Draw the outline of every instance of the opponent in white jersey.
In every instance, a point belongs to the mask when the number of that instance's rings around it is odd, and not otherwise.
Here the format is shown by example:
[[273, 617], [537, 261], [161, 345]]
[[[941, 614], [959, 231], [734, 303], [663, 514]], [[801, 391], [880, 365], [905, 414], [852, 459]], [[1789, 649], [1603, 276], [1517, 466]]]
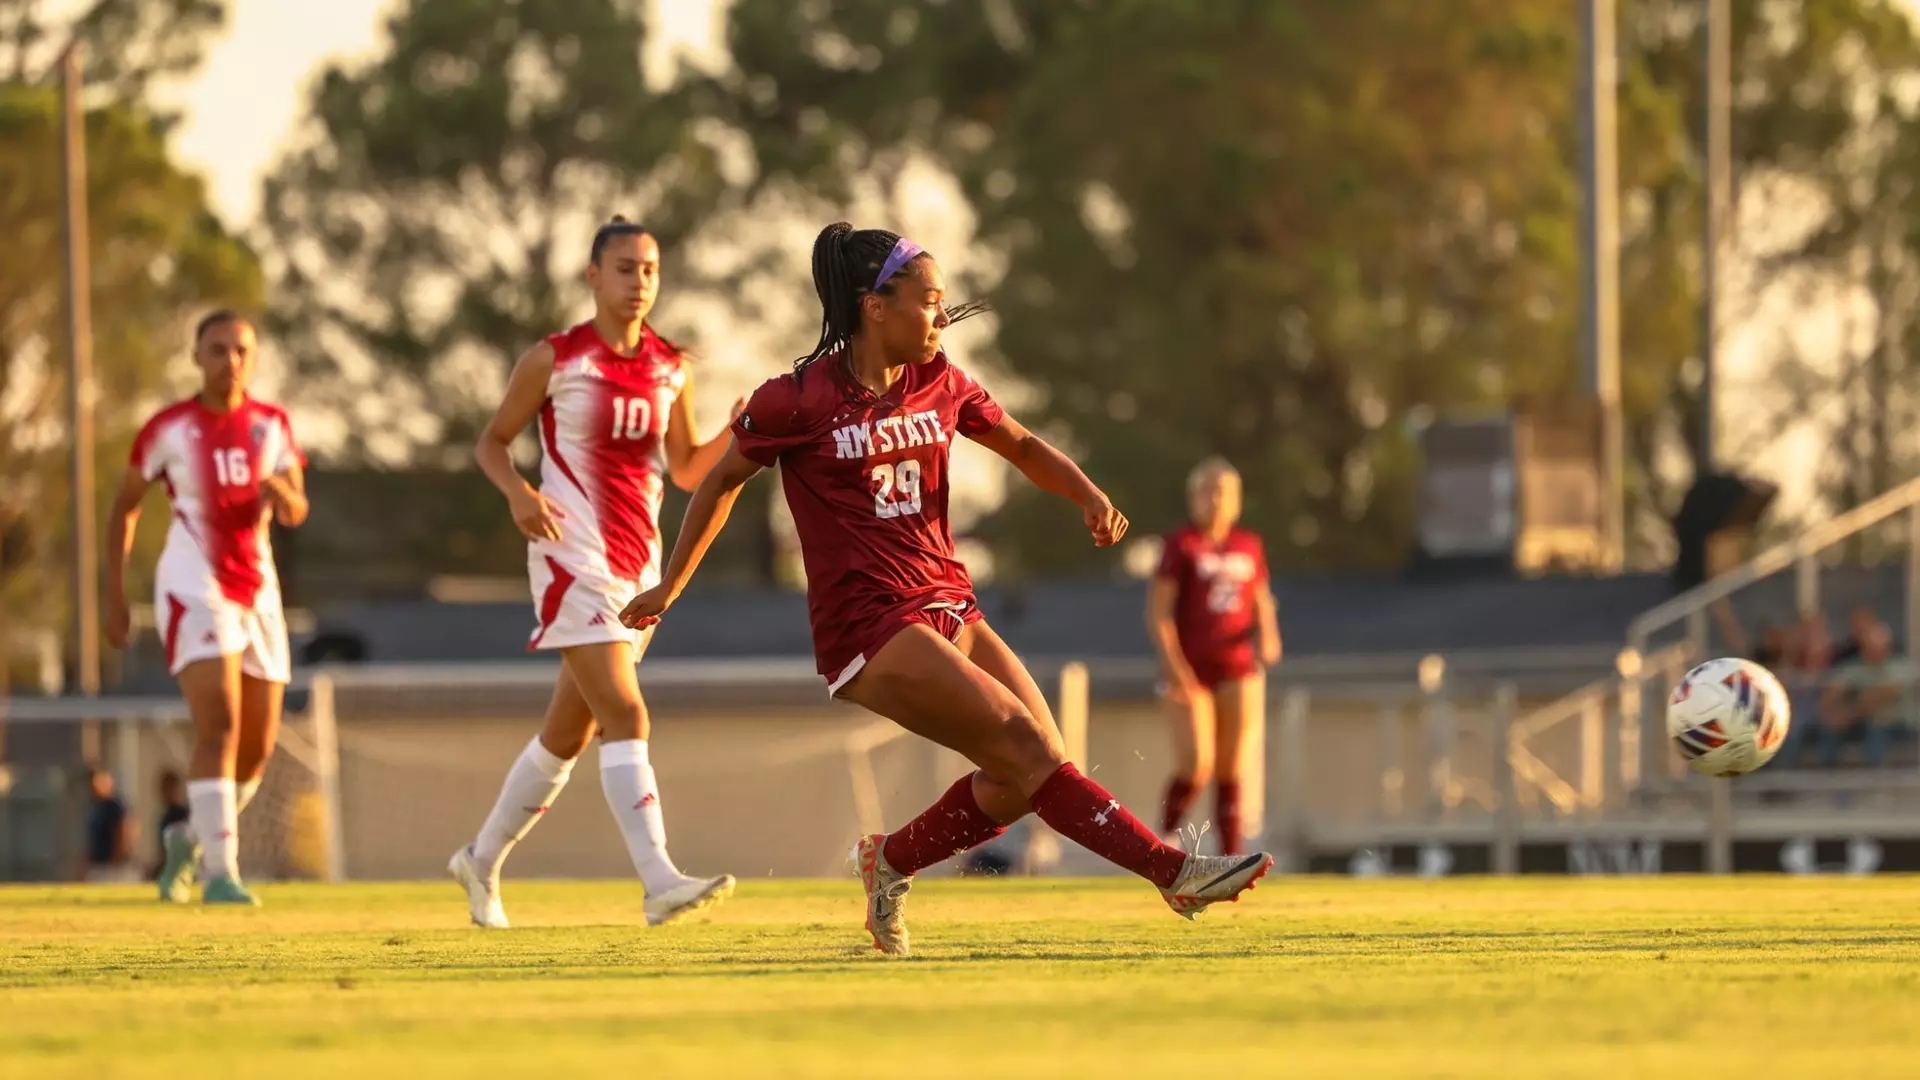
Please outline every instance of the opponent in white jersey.
[[236, 864], [238, 815], [257, 789], [277, 733], [284, 687], [290, 676], [287, 638], [277, 575], [268, 540], [268, 516], [291, 528], [306, 520], [303, 461], [284, 411], [246, 395], [258, 348], [254, 326], [232, 311], [216, 311], [196, 327], [194, 356], [204, 379], [198, 395], [164, 408], [145, 425], [135, 440], [131, 463], [109, 517], [107, 634], [113, 646], [125, 649], [131, 629], [123, 576], [143, 498], [154, 481], [166, 486], [173, 518], [156, 571], [154, 608], [170, 673], [178, 680], [195, 724], [196, 739], [188, 774], [189, 821], [163, 836], [166, 856], [159, 882], [162, 900], [185, 902], [196, 859], [200, 860], [206, 903], [256, 903], [241, 882]]
[[[537, 619], [528, 648], [560, 651], [563, 663], [541, 732], [512, 764], [495, 806], [473, 842], [453, 854], [448, 869], [467, 891], [472, 921], [483, 928], [508, 926], [499, 897], [499, 871], [506, 855], [551, 805], [598, 727], [602, 787], [645, 888], [646, 921], [656, 926], [726, 898], [735, 884], [731, 875], [703, 878], [683, 875], [667, 855], [659, 795], [648, 752], [649, 723], [634, 669], [651, 633], [628, 630], [617, 617], [628, 600], [658, 579], [660, 559], [658, 512], [665, 479], [690, 491], [729, 445], [726, 433], [702, 445], [695, 440], [690, 376], [680, 351], [645, 325], [659, 286], [660, 246], [644, 228], [617, 217], [594, 234], [586, 276], [597, 308], [592, 320], [551, 336], [520, 357], [503, 400], [475, 450], [479, 465], [506, 497], [515, 521], [529, 539], [529, 573]], [[529, 486], [510, 460], [509, 445], [537, 416], [543, 454], [540, 488]]]

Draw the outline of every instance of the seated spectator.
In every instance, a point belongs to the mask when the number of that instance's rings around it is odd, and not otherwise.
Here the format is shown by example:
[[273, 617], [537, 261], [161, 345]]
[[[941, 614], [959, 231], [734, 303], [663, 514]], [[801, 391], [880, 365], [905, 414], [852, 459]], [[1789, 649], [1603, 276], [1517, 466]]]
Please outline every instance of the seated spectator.
[[1799, 623], [1784, 629], [1782, 651], [1776, 663], [1768, 665], [1780, 679], [1787, 692], [1793, 722], [1778, 756], [1780, 765], [1794, 766], [1804, 758], [1806, 748], [1817, 741], [1818, 717], [1824, 679], [1831, 666], [1833, 649], [1824, 615], [1817, 612], [1804, 616]]
[[1920, 672], [1910, 659], [1892, 656], [1892, 635], [1886, 626], [1869, 613], [1857, 610], [1851, 620], [1857, 655], [1829, 671], [1818, 705], [1815, 739], [1818, 763], [1827, 768], [1838, 764], [1844, 742], [1856, 738], [1862, 742], [1864, 762], [1871, 767], [1883, 764], [1894, 736], [1912, 720], [1912, 693]]
[[90, 793], [83, 858], [75, 876], [77, 880], [89, 882], [129, 882], [138, 880], [138, 869], [132, 855], [133, 824], [124, 804], [117, 796], [113, 776], [104, 769], [91, 767], [88, 773]]

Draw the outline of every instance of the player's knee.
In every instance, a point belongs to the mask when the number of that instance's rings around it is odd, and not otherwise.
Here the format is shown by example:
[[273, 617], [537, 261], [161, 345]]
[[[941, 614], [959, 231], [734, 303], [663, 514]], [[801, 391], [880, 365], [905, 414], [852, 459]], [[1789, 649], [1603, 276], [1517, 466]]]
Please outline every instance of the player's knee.
[[1213, 781], [1214, 775], [1210, 763], [1201, 762], [1177, 770], [1177, 777], [1196, 790], [1205, 787]]
[[1197, 789], [1205, 787], [1214, 779], [1216, 771], [1214, 757], [1210, 747], [1202, 746], [1189, 750], [1180, 763], [1177, 771], [1181, 777]]
[[542, 732], [540, 740], [543, 748], [555, 756], [565, 761], [571, 761], [580, 757], [585, 751], [591, 740], [595, 725], [589, 724], [576, 729], [569, 729], [563, 732], [555, 732], [551, 728]]
[[221, 725], [216, 722], [203, 722], [196, 732], [197, 749], [203, 753], [216, 753], [223, 759], [231, 759], [238, 756], [240, 743], [238, 725], [230, 723]]
[[596, 717], [604, 741], [611, 742], [649, 738], [649, 720], [644, 706], [637, 701], [623, 703], [621, 707], [610, 711], [608, 715]]
[[987, 769], [988, 775], [994, 780], [1022, 787], [1022, 779], [1048, 775], [1064, 761], [1064, 757], [1046, 725], [1022, 709], [1003, 719], [990, 750], [991, 764]]

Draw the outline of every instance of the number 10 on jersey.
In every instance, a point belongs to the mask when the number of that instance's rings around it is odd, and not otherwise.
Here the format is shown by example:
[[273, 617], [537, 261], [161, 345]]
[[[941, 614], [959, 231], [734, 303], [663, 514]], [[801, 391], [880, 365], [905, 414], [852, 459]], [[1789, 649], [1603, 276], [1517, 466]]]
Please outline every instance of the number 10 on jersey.
[[647, 437], [652, 431], [652, 403], [647, 397], [613, 397], [612, 402], [612, 438], [616, 440], [635, 440]]
[[916, 514], [922, 512], [921, 483], [921, 465], [917, 460], [908, 459], [892, 464], [879, 464], [873, 467], [870, 478], [873, 485], [877, 518], [890, 519], [907, 514]]

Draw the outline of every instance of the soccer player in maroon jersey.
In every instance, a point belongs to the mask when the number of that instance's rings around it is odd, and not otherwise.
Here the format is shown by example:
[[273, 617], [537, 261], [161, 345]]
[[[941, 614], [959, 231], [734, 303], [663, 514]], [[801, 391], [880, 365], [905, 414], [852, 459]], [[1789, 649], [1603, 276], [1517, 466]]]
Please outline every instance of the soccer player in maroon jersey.
[[[637, 684], [636, 666], [651, 634], [623, 627], [618, 615], [629, 599], [659, 579], [658, 513], [665, 480], [690, 491], [727, 448], [724, 436], [700, 444], [695, 433], [691, 374], [680, 349], [656, 335], [646, 321], [660, 286], [660, 247], [643, 226], [615, 217], [594, 234], [585, 275], [595, 301], [594, 318], [545, 339], [519, 358], [501, 403], [475, 449], [480, 467], [506, 497], [512, 517], [529, 540], [529, 573], [538, 620], [528, 648], [560, 652], [563, 662], [541, 731], [512, 764], [495, 806], [473, 841], [452, 855], [448, 870], [465, 889], [475, 926], [508, 926], [499, 895], [499, 872], [505, 856], [551, 806], [598, 727], [602, 787], [645, 889], [644, 914], [656, 926], [723, 900], [735, 886], [732, 876], [699, 877], [682, 874], [668, 855], [658, 788], [648, 752], [649, 717]], [[542, 441], [541, 484], [530, 486], [511, 461], [509, 445], [537, 417]]]
[[1163, 835], [1174, 834], [1196, 795], [1212, 780], [1216, 786], [1215, 824], [1223, 853], [1238, 853], [1242, 842], [1240, 795], [1248, 732], [1263, 721], [1265, 668], [1279, 662], [1282, 646], [1261, 538], [1236, 524], [1242, 506], [1242, 478], [1224, 459], [1210, 458], [1197, 466], [1187, 481], [1191, 520], [1165, 537], [1162, 561], [1149, 592], [1147, 622], [1161, 661], [1166, 696], [1172, 715], [1177, 764], [1164, 801]]
[[1201, 857], [1169, 846], [1067, 760], [1045, 699], [1020, 661], [980, 616], [966, 571], [954, 553], [949, 521], [948, 457], [952, 438], [964, 434], [1004, 457], [1040, 488], [1075, 501], [1096, 546], [1108, 546], [1123, 537], [1128, 522], [1071, 460], [1018, 424], [941, 350], [941, 333], [951, 322], [941, 268], [916, 244], [889, 232], [835, 223], [818, 235], [812, 254], [813, 278], [823, 309], [821, 339], [792, 372], [762, 384], [733, 425], [734, 444], [695, 491], [663, 579], [628, 605], [621, 618], [630, 626], [653, 625], [680, 594], [750, 477], [777, 463], [802, 546], [817, 664], [831, 691], [963, 755], [979, 766], [899, 831], [862, 838], [854, 852], [868, 897], [868, 924], [876, 949], [899, 956], [909, 952], [902, 907], [914, 873], [990, 840], [1030, 811], [1054, 830], [1157, 885], [1173, 910], [1190, 918], [1211, 903], [1234, 899], [1270, 868], [1271, 856]]
[[106, 634], [114, 648], [127, 648], [132, 622], [123, 577], [143, 499], [154, 481], [166, 486], [173, 517], [155, 575], [155, 608], [170, 673], [177, 679], [195, 726], [195, 740], [187, 776], [189, 820], [163, 833], [165, 858], [158, 882], [162, 900], [185, 903], [198, 861], [208, 904], [256, 904], [237, 871], [238, 817], [257, 790], [277, 735], [290, 658], [277, 574], [268, 540], [268, 518], [294, 528], [308, 517], [301, 454], [283, 410], [247, 395], [258, 351], [255, 328], [232, 310], [208, 314], [195, 328], [193, 356], [203, 381], [197, 395], [163, 408], [143, 426], [134, 443], [130, 465], [108, 516]]

